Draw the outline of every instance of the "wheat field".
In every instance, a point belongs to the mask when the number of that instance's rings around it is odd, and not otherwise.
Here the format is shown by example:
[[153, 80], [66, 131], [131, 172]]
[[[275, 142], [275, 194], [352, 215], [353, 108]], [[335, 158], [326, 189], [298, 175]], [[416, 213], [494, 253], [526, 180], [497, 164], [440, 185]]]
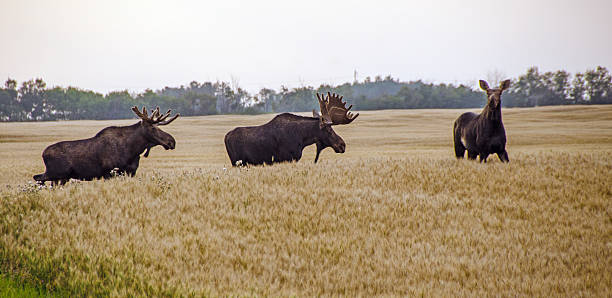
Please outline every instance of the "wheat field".
[[318, 164], [313, 164], [315, 147], [308, 147], [300, 162], [257, 167], [231, 168], [223, 143], [223, 135], [236, 126], [264, 124], [274, 115], [183, 117], [163, 129], [177, 139], [176, 150], [152, 149], [150, 158], [142, 158], [137, 176], [87, 182], [72, 181], [60, 189], [39, 188], [32, 184], [32, 175], [44, 172], [41, 151], [56, 141], [90, 137], [105, 126], [134, 124], [137, 120], [21, 123], [0, 123], [0, 271], [18, 280], [61, 295], [160, 296], [500, 296], [612, 296], [612, 106], [574, 106], [502, 110], [508, 137], [509, 164], [503, 164], [493, 155], [486, 164], [454, 158], [451, 127], [455, 118], [465, 110], [396, 110], [363, 112], [353, 124], [334, 127], [348, 145], [345, 154], [336, 154], [329, 148], [323, 151]]

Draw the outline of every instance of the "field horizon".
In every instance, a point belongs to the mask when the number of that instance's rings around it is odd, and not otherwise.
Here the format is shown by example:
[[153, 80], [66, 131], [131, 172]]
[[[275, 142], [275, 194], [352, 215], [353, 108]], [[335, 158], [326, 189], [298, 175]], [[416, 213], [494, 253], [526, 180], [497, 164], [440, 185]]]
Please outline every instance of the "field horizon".
[[612, 296], [612, 105], [591, 105], [502, 109], [508, 140], [509, 164], [502, 164], [496, 156], [490, 156], [487, 164], [455, 159], [452, 141], [452, 123], [461, 113], [480, 109], [358, 111], [362, 114], [352, 124], [333, 127], [346, 143], [346, 153], [337, 155], [330, 147], [322, 152], [318, 164], [314, 164], [314, 146], [307, 147], [300, 162], [253, 167], [231, 167], [223, 142], [223, 135], [236, 126], [261, 125], [277, 114], [182, 117], [162, 128], [177, 140], [176, 150], [152, 149], [150, 158], [142, 158], [136, 176], [86, 182], [72, 181], [60, 188], [38, 188], [31, 177], [44, 171], [41, 154], [45, 147], [59, 141], [89, 138], [106, 126], [134, 124], [135, 120], [0, 123], [0, 238], [0, 273], [42, 289], [75, 295], [165, 295], [366, 296], [445, 296], [449, 295], [492, 296]]

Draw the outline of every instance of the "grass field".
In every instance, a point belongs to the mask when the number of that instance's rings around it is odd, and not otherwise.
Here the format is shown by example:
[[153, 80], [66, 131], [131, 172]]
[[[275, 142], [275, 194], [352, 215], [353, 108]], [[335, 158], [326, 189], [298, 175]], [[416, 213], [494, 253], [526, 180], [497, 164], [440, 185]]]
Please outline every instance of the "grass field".
[[176, 150], [153, 149], [149, 158], [142, 158], [136, 178], [120, 177], [106, 181], [72, 182], [59, 189], [39, 189], [31, 184], [32, 175], [44, 172], [41, 151], [56, 141], [90, 137], [105, 126], [133, 124], [136, 120], [27, 123], [0, 123], [0, 272], [31, 286], [59, 293], [112, 295], [285, 295], [488, 296], [612, 296], [612, 106], [576, 106], [502, 110], [508, 137], [509, 164], [501, 164], [495, 155], [486, 164], [454, 159], [451, 130], [454, 119], [465, 110], [403, 110], [363, 112], [353, 124], [334, 128], [347, 144], [347, 153], [337, 155], [330, 149], [324, 150], [318, 164], [313, 164], [314, 147], [307, 148], [301, 162], [260, 167], [230, 168], [222, 136], [235, 126], [263, 124], [274, 115], [183, 117], [163, 129], [177, 138]]

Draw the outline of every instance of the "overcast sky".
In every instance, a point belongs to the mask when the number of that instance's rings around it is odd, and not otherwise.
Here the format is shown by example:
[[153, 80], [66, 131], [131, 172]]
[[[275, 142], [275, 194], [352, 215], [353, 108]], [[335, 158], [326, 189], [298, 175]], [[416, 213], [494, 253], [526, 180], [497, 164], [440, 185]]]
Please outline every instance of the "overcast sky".
[[355, 69], [361, 81], [367, 76], [390, 75], [403, 81], [422, 79], [431, 82], [466, 83], [471, 85], [495, 71], [514, 78], [531, 66], [537, 66], [543, 71], [563, 69], [575, 73], [601, 65], [612, 69], [612, 0], [589, 0], [577, 1], [555, 0], [457, 1], [450, 0], [392, 1], [227, 1], [136, 1], [0, 0], [0, 79], [13, 78], [20, 81], [41, 76], [49, 86], [75, 86], [104, 93], [115, 90], [141, 91], [146, 88], [158, 89], [168, 86], [186, 85], [191, 81], [237, 80], [240, 86], [254, 93], [262, 87], [277, 89], [282, 85], [292, 87], [352, 81]]

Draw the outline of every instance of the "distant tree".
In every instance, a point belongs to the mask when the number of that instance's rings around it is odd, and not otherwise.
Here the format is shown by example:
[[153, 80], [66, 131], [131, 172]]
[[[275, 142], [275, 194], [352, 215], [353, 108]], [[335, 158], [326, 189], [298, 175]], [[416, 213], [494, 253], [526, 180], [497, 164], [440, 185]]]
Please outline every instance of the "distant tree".
[[66, 111], [67, 105], [70, 105], [70, 102], [67, 101], [65, 91], [62, 87], [55, 87], [51, 89], [46, 89], [44, 92], [47, 103], [48, 106], [52, 107], [51, 114], [47, 116], [53, 120], [63, 120], [67, 119]]
[[387, 75], [384, 79], [384, 81], [388, 81], [399, 82], [399, 79], [395, 80], [391, 75]]
[[0, 89], [0, 121], [17, 121], [21, 120], [21, 112], [22, 110], [19, 104], [18, 98], [17, 83], [15, 80], [8, 78], [5, 84], [4, 88]]
[[189, 91], [184, 97], [183, 105], [175, 109], [183, 112], [185, 116], [196, 115], [207, 115], [216, 114], [216, 97], [212, 95], [204, 93], [198, 93], [193, 91]]
[[592, 104], [598, 104], [605, 103], [611, 88], [612, 80], [610, 74], [606, 68], [599, 65], [595, 70], [586, 70], [584, 77], [586, 90], [585, 90], [588, 97], [589, 102]]
[[130, 93], [126, 90], [122, 91], [114, 91], [107, 94], [104, 102], [94, 103], [96, 105], [96, 109], [100, 109], [100, 111], [95, 113], [95, 119], [118, 119], [131, 117], [133, 116], [129, 113], [131, 107], [134, 106], [135, 102]]
[[538, 101], [538, 105], [557, 105], [565, 103], [563, 94], [557, 94], [555, 91], [556, 87], [553, 81], [554, 73], [552, 72], [546, 72], [540, 75], [540, 87], [537, 91]]
[[257, 96], [260, 102], [264, 103], [263, 104], [263, 111], [267, 113], [271, 112], [275, 109], [276, 103], [276, 96], [277, 96], [276, 92], [272, 89], [262, 88], [259, 92]]
[[586, 87], [585, 86], [584, 75], [581, 73], [576, 73], [572, 82], [570, 91], [569, 92], [569, 97], [572, 103], [575, 104], [579, 104], [584, 102], [585, 98]]
[[189, 87], [191, 90], [198, 89], [200, 88], [200, 84], [196, 81], [192, 81], [191, 83], [190, 81]]
[[[218, 81], [201, 83], [194, 81], [179, 87], [165, 87], [160, 90], [147, 89], [140, 93], [131, 94], [127, 91], [114, 91], [105, 95], [73, 87], [64, 88], [60, 87], [48, 88], [42, 79], [34, 79], [23, 82], [19, 89], [16, 80], [8, 79], [0, 90], [0, 121], [104, 119], [133, 118], [129, 108], [134, 105], [145, 106], [151, 109], [158, 106], [163, 110], [171, 109], [186, 115], [200, 115], [238, 113], [252, 114], [266, 112], [303, 112], [318, 108], [315, 93], [335, 92], [342, 95], [347, 103], [355, 105], [357, 110], [428, 108], [475, 108], [483, 106], [486, 98], [481, 91], [462, 85], [426, 83], [422, 81], [401, 82], [388, 75], [384, 77], [376, 75], [373, 82], [369, 76], [362, 82], [356, 81], [339, 85], [323, 84], [316, 88], [308, 86], [290, 89], [282, 85], [278, 91], [264, 88], [253, 96], [239, 86], [238, 78], [232, 77], [232, 83]], [[532, 67], [513, 81], [503, 100], [504, 107], [569, 104], [612, 104], [612, 78], [607, 69], [600, 66], [593, 70], [573, 75], [563, 70], [541, 73], [537, 67]], [[505, 77], [500, 71], [486, 75], [491, 82]]]
[[532, 67], [527, 70], [526, 74], [519, 76], [518, 80], [512, 86], [511, 91], [521, 98], [517, 104], [517, 106], [536, 106], [540, 105], [538, 101], [542, 98], [542, 91], [544, 88], [539, 71], [537, 67]]
[[569, 98], [569, 94], [571, 89], [570, 80], [570, 75], [567, 71], [559, 70], [554, 73], [552, 77], [551, 82], [550, 88], [552, 92], [557, 99], [556, 104], [566, 104], [570, 103]]
[[309, 111], [317, 107], [318, 103], [315, 98], [315, 91], [313, 87], [300, 87], [289, 90], [285, 90], [285, 92], [281, 92], [281, 97], [279, 103], [278, 112], [286, 112], [290, 111], [301, 112]]
[[22, 85], [19, 89], [20, 103], [25, 114], [25, 119], [30, 120], [47, 120], [45, 115], [48, 115], [49, 107], [47, 107], [46, 99], [44, 96], [44, 91], [47, 84], [42, 79], [38, 78], [36, 80], [32, 79], [28, 81], [22, 82]]

